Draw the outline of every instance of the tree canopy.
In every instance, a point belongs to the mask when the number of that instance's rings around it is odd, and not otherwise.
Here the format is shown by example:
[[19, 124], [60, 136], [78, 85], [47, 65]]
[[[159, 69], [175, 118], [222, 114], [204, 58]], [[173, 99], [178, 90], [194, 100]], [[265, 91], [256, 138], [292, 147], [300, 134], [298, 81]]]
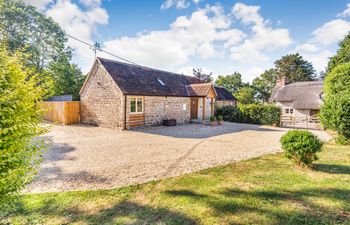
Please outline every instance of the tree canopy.
[[338, 65], [344, 63], [350, 62], [350, 33], [348, 33], [348, 34], [343, 40], [339, 42], [339, 48], [337, 51], [336, 55], [335, 55], [329, 59], [331, 60], [329, 60], [326, 72], [328, 74], [334, 68]]
[[235, 72], [233, 74], [224, 76], [225, 75], [219, 75], [217, 79], [215, 80], [215, 84], [219, 86], [223, 87], [232, 93], [234, 93], [240, 88], [243, 86], [242, 77], [241, 73]]
[[311, 81], [316, 79], [316, 74], [314, 69], [312, 63], [309, 62], [303, 59], [303, 57], [298, 53], [294, 54], [291, 54], [283, 56], [283, 57], [275, 62], [276, 73], [278, 77], [286, 76], [289, 80], [291, 82], [307, 81]]
[[254, 79], [252, 83], [252, 87], [256, 90], [256, 98], [264, 102], [268, 102], [274, 87], [275, 87], [277, 78], [276, 71], [275, 69], [270, 69], [263, 72], [260, 76]]
[[35, 7], [26, 4], [21, 1], [3, 0], [0, 7], [0, 18], [1, 22], [0, 31], [0, 40], [7, 42], [7, 47], [10, 52], [20, 51], [28, 55], [26, 58], [26, 67], [33, 68], [42, 76], [52, 80], [52, 86], [50, 95], [72, 94], [75, 101], [79, 99], [79, 91], [84, 79], [80, 68], [75, 64], [70, 63], [72, 52], [70, 48], [64, 47], [67, 40], [64, 32], [59, 25], [50, 18], [37, 11]]
[[197, 78], [202, 82], [204, 83], [211, 82], [213, 81], [213, 77], [212, 77], [213, 75], [211, 71], [209, 74], [204, 73], [201, 68], [196, 68], [198, 69], [193, 68], [193, 75]]
[[256, 102], [255, 99], [255, 92], [254, 88], [247, 86], [240, 88], [236, 93], [235, 91], [235, 96], [239, 102], [239, 103], [244, 104], [251, 104]]

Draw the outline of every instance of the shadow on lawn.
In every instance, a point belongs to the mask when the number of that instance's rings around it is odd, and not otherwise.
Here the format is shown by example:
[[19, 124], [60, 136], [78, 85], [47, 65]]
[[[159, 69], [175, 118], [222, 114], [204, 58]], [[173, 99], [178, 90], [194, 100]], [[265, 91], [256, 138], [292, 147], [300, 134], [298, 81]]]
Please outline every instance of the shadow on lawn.
[[[184, 197], [194, 199], [197, 203], [206, 205], [214, 210], [214, 216], [219, 217], [227, 214], [238, 215], [241, 213], [253, 213], [254, 217], [250, 217], [249, 223], [260, 223], [259, 219], [256, 215], [264, 215], [270, 218], [278, 224], [330, 224], [343, 223], [350, 220], [350, 206], [346, 204], [350, 201], [350, 190], [334, 189], [305, 189], [298, 191], [248, 191], [237, 189], [226, 189], [216, 195], [209, 196], [197, 193], [187, 190], [176, 190], [166, 191], [165, 194], [175, 197]], [[328, 200], [333, 199], [340, 202], [345, 206], [343, 210], [333, 209], [314, 202], [315, 199], [320, 200], [323, 198]], [[290, 205], [287, 210], [279, 209], [278, 205], [286, 207], [286, 203]]]
[[313, 167], [314, 170], [328, 173], [333, 174], [346, 174], [350, 175], [350, 166], [341, 165], [323, 164], [314, 164]]
[[49, 199], [39, 208], [33, 211], [26, 211], [21, 204], [16, 215], [34, 215], [51, 216], [65, 219], [63, 224], [82, 223], [91, 225], [112, 224], [134, 224], [132, 225], [141, 224], [179, 224], [194, 225], [199, 223], [197, 221], [181, 213], [175, 212], [165, 208], [157, 208], [145, 205], [141, 205], [137, 203], [125, 200], [118, 203], [112, 206], [93, 213], [85, 212], [77, 207], [64, 208], [57, 202], [53, 199]]

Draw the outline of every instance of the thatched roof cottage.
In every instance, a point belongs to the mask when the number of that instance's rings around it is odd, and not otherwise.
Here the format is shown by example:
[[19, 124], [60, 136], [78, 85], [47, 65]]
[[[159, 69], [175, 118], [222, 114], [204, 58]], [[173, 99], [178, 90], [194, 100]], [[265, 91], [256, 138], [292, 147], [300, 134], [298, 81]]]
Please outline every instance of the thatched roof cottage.
[[323, 85], [323, 81], [317, 81], [297, 82], [288, 84], [288, 79], [285, 77], [283, 77], [278, 79], [275, 87], [272, 93], [270, 100], [271, 103], [274, 102], [281, 107], [282, 115], [307, 116], [312, 116], [318, 114], [322, 103]]

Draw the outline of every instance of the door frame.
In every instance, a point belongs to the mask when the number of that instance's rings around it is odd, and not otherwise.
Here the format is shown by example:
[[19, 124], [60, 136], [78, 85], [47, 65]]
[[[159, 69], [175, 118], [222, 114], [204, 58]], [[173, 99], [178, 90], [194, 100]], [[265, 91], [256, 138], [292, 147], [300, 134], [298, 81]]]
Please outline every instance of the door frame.
[[[193, 97], [189, 100], [191, 100], [190, 107], [190, 119], [198, 119], [198, 106], [199, 106], [198, 102], [198, 98], [193, 98]], [[193, 102], [195, 101], [196, 103], [194, 104]], [[193, 116], [195, 113], [195, 117]], [[197, 106], [194, 106], [195, 105]]]

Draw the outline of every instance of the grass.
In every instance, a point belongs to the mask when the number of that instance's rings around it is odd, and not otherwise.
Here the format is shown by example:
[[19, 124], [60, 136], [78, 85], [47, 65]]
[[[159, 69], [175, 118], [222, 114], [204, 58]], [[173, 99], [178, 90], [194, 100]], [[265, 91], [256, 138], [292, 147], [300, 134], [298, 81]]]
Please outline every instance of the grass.
[[3, 224], [350, 224], [350, 146], [344, 147], [327, 144], [319, 155], [320, 160], [315, 163], [313, 170], [296, 168], [282, 153], [265, 156], [178, 177], [152, 182], [145, 184], [110, 190], [84, 191], [23, 195], [15, 212], [0, 220]]

